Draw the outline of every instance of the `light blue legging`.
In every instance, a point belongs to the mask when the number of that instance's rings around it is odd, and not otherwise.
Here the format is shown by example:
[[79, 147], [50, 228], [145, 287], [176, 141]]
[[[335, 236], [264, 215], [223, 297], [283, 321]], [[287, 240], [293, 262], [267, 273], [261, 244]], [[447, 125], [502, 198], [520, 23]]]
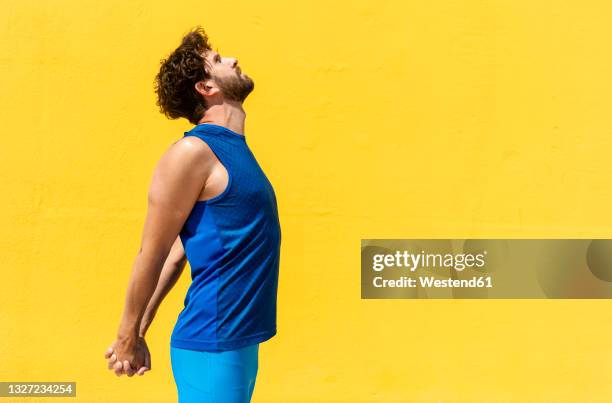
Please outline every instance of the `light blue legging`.
[[176, 383], [178, 394], [178, 403], [249, 403], [253, 394], [258, 368], [258, 355], [259, 343], [236, 350], [217, 352], [198, 351], [171, 347], [171, 362], [174, 379]]

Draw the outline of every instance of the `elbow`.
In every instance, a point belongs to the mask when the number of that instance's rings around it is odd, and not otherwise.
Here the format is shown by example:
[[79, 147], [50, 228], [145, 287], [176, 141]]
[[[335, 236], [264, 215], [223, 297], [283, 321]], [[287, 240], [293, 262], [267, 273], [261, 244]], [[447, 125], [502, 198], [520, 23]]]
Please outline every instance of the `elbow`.
[[180, 270], [184, 268], [187, 262], [187, 258], [185, 254], [180, 255], [182, 256], [175, 257], [175, 258], [172, 263], [178, 269], [176, 270]]

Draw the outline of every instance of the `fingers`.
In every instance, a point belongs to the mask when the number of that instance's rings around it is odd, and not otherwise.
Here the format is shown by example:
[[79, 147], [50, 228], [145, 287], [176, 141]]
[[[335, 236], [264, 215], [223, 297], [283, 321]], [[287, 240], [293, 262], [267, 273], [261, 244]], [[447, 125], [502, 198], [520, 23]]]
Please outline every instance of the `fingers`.
[[118, 361], [113, 365], [113, 369], [114, 373], [118, 376], [121, 376], [123, 373], [123, 364], [119, 361]]
[[124, 374], [128, 375], [129, 378], [136, 374], [140, 376], [144, 375], [144, 373], [151, 370], [151, 358], [148, 352], [145, 355], [144, 365], [137, 370], [131, 366], [128, 360], [124, 360], [123, 362], [118, 360], [117, 355], [114, 351], [113, 346], [110, 346], [105, 352], [104, 356], [107, 360], [108, 369], [113, 371], [118, 377]]
[[144, 375], [145, 372], [150, 370], [150, 369], [144, 366], [142, 367], [138, 370], [137, 374], [140, 376]]
[[112, 369], [117, 359], [117, 358], [116, 354], [112, 354], [108, 361], [108, 368], [111, 369]]
[[125, 373], [126, 373], [128, 377], [132, 377], [134, 375], [134, 371], [131, 366], [129, 362], [130, 361], [124, 360], [123, 363], [123, 369]]

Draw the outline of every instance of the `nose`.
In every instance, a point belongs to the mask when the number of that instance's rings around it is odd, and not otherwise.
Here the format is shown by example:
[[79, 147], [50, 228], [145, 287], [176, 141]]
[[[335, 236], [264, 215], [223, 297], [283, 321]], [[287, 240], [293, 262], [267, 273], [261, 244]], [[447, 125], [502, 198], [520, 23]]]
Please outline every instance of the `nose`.
[[238, 60], [235, 58], [229, 58], [231, 67], [233, 68], [238, 64]]
[[225, 58], [229, 63], [232, 68], [236, 67], [237, 63], [238, 65], [238, 60], [235, 58]]
[[229, 64], [232, 68], [236, 68], [236, 67], [238, 64], [238, 59], [237, 59], [233, 57], [224, 57], [223, 60], [224, 63], [229, 63]]

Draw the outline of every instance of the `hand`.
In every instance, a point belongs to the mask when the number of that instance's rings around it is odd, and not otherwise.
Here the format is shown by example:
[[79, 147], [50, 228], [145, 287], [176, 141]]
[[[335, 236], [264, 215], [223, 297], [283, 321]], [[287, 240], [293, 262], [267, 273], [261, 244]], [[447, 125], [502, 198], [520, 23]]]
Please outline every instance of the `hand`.
[[111, 344], [105, 353], [105, 357], [108, 363], [108, 368], [114, 371], [117, 376], [126, 374], [130, 377], [137, 373], [140, 377], [147, 371], [151, 371], [151, 358], [149, 350], [144, 338], [139, 336], [135, 343], [123, 342], [117, 340]]

